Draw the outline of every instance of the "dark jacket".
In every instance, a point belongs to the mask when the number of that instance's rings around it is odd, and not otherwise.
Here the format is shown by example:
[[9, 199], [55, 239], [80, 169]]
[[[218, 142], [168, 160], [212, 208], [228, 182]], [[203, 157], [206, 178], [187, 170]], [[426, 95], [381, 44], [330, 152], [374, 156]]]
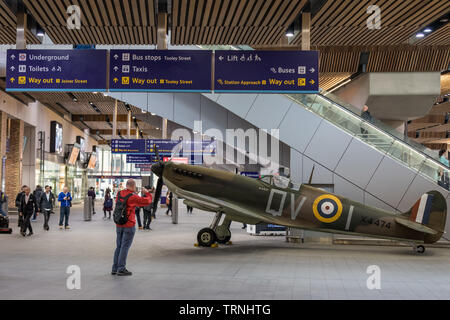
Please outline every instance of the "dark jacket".
[[112, 211], [113, 205], [113, 200], [110, 193], [106, 193], [104, 200], [104, 205], [103, 210], [106, 211]]
[[373, 118], [370, 113], [369, 111], [364, 111], [366, 112], [362, 112], [361, 117], [362, 118], [367, 121], [372, 122], [373, 122]]
[[34, 211], [34, 210], [39, 211], [38, 203], [37, 202], [35, 197], [31, 192], [27, 203], [25, 202], [26, 198], [26, 197], [25, 193], [24, 193], [21, 200], [21, 205], [19, 209], [19, 212], [23, 214], [23, 216], [29, 216], [33, 215]]
[[55, 201], [55, 197], [51, 191], [50, 193], [48, 201], [47, 198], [47, 194], [44, 192], [41, 197], [39, 203], [39, 207], [41, 208], [41, 212], [45, 212], [46, 208], [47, 210], [48, 211], [52, 211]]
[[20, 213], [21, 201], [21, 200], [24, 194], [24, 192], [19, 192], [16, 197], [15, 201], [15, 205], [18, 209]]
[[38, 204], [40, 203], [41, 197], [43, 193], [43, 192], [42, 188], [37, 188], [37, 189], [33, 191], [33, 194]]
[[88, 192], [88, 196], [92, 197], [94, 200], [96, 198], [96, 194], [94, 190], [89, 190]]

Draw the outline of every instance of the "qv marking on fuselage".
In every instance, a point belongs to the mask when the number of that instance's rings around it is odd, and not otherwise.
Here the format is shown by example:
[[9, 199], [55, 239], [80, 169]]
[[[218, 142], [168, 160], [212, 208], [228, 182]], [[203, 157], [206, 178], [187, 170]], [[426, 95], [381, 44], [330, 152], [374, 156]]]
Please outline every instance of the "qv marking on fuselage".
[[[266, 208], [265, 212], [270, 214], [274, 216], [281, 216], [284, 208], [288, 192], [287, 192], [280, 190], [275, 189], [271, 189]], [[289, 193], [291, 198], [290, 205], [291, 203], [291, 219], [294, 220], [296, 219], [303, 205], [307, 199], [307, 197], [303, 196], [298, 205], [296, 209], [295, 206], [295, 196], [293, 193]], [[275, 193], [281, 195], [281, 200], [279, 204], [279, 206], [276, 210], [272, 209], [272, 204]]]

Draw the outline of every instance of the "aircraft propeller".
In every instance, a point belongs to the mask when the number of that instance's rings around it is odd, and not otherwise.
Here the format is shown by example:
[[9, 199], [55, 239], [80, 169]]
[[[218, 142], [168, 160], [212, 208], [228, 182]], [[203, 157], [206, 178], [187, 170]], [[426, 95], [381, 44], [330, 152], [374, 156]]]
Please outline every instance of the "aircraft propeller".
[[155, 192], [155, 197], [153, 200], [153, 212], [155, 212], [157, 208], [158, 203], [160, 199], [163, 183], [163, 178], [164, 164], [161, 160], [159, 153], [158, 148], [155, 148], [156, 157], [158, 162], [152, 165], [151, 170], [154, 174], [158, 176], [158, 180], [157, 185]]

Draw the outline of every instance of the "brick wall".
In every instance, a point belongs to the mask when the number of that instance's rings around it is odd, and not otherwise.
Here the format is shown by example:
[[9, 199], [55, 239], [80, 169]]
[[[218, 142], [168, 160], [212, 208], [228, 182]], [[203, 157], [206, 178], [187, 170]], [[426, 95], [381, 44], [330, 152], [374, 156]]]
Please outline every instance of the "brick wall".
[[9, 198], [9, 207], [15, 207], [15, 199], [16, 195], [19, 191], [22, 184], [22, 170], [23, 146], [24, 126], [24, 122], [20, 120], [11, 119], [10, 126], [10, 133], [9, 152], [7, 153], [5, 183], [5, 191]]
[[1, 160], [6, 153], [6, 146], [7, 126], [7, 119], [8, 117], [6, 113], [0, 111], [0, 184], [2, 180], [2, 175], [1, 164], [2, 164]]

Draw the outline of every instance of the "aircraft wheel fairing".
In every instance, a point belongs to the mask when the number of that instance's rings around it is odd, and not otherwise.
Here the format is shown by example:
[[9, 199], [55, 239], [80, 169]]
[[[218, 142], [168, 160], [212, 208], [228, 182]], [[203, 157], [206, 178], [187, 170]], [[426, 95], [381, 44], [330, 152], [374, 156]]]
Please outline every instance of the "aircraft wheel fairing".
[[220, 244], [226, 244], [230, 241], [231, 237], [231, 235], [227, 236], [222, 239], [217, 239], [217, 242]]
[[216, 234], [215, 234], [214, 230], [213, 230], [209, 228], [205, 228], [203, 229], [202, 229], [198, 232], [197, 239], [199, 245], [205, 247], [211, 247], [217, 240]]

